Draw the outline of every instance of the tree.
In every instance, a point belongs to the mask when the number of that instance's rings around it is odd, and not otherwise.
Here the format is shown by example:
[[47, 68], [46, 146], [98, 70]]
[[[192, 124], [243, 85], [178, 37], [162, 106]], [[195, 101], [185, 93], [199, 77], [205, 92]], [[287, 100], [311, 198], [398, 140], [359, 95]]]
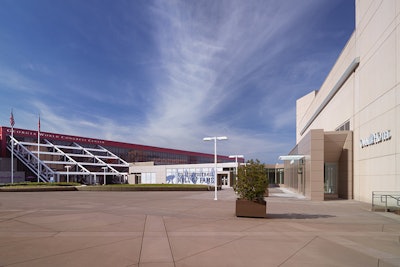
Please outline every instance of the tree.
[[264, 165], [257, 159], [256, 160], [250, 159], [246, 164], [239, 167], [238, 172], [237, 180], [234, 188], [240, 199], [245, 199], [251, 201], [264, 201], [264, 195], [268, 187], [268, 181], [267, 176]]

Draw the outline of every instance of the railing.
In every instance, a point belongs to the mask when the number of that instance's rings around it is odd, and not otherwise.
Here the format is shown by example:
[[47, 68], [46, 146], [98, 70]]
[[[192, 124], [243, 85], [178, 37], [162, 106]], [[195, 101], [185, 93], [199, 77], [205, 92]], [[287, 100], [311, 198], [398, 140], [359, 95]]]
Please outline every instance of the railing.
[[[49, 182], [51, 179], [51, 177], [55, 178], [55, 172], [50, 168], [41, 160], [37, 156], [37, 151], [31, 151], [24, 146], [23, 142], [19, 142], [17, 139], [13, 138], [14, 150], [14, 155], [27, 167], [35, 174], [38, 175], [38, 164], [39, 166], [39, 180], [42, 182]], [[12, 152], [12, 141], [11, 137], [6, 147]]]
[[400, 210], [400, 192], [398, 191], [373, 191], [372, 194], [372, 211], [374, 211], [378, 209], [384, 209], [384, 211], [399, 210]]
[[[128, 172], [121, 171], [118, 169], [128, 169], [129, 164], [103, 147], [97, 148], [86, 148], [76, 143], [71, 146], [66, 146], [53, 144], [48, 139], [42, 139], [47, 143], [34, 143], [19, 141], [14, 137], [10, 137], [7, 143], [8, 150], [13, 151], [15, 156], [34, 174], [38, 175], [38, 179], [43, 182], [48, 182], [54, 179], [60, 182], [60, 176], [76, 175], [75, 179], [89, 179], [92, 184], [92, 177], [96, 182], [96, 176], [111, 176], [114, 183], [122, 183], [122, 177], [126, 183]], [[77, 154], [78, 160], [76, 160], [73, 153], [65, 153], [64, 148], [68, 152], [78, 150], [84, 151], [84, 154]], [[74, 171], [64, 171], [65, 166], [73, 166]], [[105, 154], [100, 156], [92, 153], [89, 151], [96, 151]], [[107, 163], [108, 158], [114, 161], [118, 161], [118, 163]], [[50, 156], [40, 158], [40, 153]], [[87, 168], [84, 166], [93, 166], [96, 168]], [[108, 167], [102, 171], [100, 167]], [[42, 152], [40, 148], [44, 148]]]

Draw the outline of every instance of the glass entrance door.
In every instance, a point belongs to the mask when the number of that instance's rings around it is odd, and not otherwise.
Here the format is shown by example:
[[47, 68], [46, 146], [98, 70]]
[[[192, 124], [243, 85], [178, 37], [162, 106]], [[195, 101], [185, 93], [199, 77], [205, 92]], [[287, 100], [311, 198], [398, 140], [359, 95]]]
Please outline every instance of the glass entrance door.
[[225, 187], [225, 188], [230, 187], [230, 179], [229, 174], [224, 172], [225, 173], [222, 173], [218, 174], [218, 182], [220, 186]]
[[327, 194], [337, 194], [337, 176], [338, 170], [337, 163], [325, 163], [324, 170], [325, 168], [324, 181], [324, 193]]
[[222, 176], [222, 184], [223, 186], [227, 186], [228, 184], [228, 180], [226, 176]]

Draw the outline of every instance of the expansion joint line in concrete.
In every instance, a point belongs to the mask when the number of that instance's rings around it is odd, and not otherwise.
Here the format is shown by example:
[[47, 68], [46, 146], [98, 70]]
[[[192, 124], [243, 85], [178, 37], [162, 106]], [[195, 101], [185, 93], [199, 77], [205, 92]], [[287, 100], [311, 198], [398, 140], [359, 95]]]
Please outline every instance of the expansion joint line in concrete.
[[[18, 264], [22, 264], [39, 260], [44, 259], [46, 259], [62, 255], [67, 255], [72, 253], [90, 249], [102, 247], [110, 245], [117, 244], [122, 241], [130, 240], [133, 238], [126, 238], [126, 239], [103, 243], [94, 245], [90, 245], [82, 248], [82, 247], [74, 249], [65, 250], [58, 253], [43, 256], [35, 257], [27, 259], [20, 261], [13, 262], [9, 264], [5, 265], [0, 265], [0, 267], [11, 266]], [[35, 239], [46, 238], [52, 238], [55, 236], [46, 236], [48, 237], [33, 238], [29, 240]]]
[[167, 230], [166, 229], [164, 218], [163, 216], [162, 219], [164, 226], [165, 231], [168, 242], [169, 247], [170, 249], [173, 262], [174, 266], [176, 266], [175, 259], [171, 245], [169, 235]]
[[144, 221], [144, 222], [142, 234], [141, 238], [141, 242], [139, 254], [139, 258], [137, 263], [138, 265], [140, 264], [142, 255], [143, 243], [145, 230], [147, 218], [147, 214]]
[[227, 245], [237, 241], [241, 239], [244, 239], [246, 236], [243, 235], [243, 236], [238, 237], [218, 245], [202, 250], [195, 253], [187, 256], [178, 260], [177, 262], [181, 261], [194, 256], [200, 255], [209, 251], [212, 251], [216, 249]]
[[244, 233], [248, 232], [250, 230], [261, 226], [267, 224], [267, 222], [260, 222], [262, 223], [258, 223], [254, 225], [250, 226], [239, 231], [239, 232]]
[[389, 252], [386, 252], [378, 249], [365, 246], [361, 243], [358, 243], [341, 236], [338, 236], [334, 237], [330, 237], [329, 239], [330, 241], [335, 243], [352, 250], [360, 252], [360, 253], [368, 255], [377, 259], [378, 265], [379, 266], [381, 260], [384, 261], [391, 263], [394, 265], [398, 264], [399, 257], [396, 255]]
[[166, 228], [164, 220], [162, 216], [150, 215], [146, 215], [145, 223], [143, 232], [141, 248], [140, 247], [139, 265], [144, 264], [171, 264], [175, 265], [174, 259], [172, 253], [172, 249], [171, 245]]
[[38, 211], [41, 211], [37, 209], [36, 210], [32, 210], [23, 212], [22, 214], [18, 214], [17, 216], [4, 219], [3, 221], [2, 219], [2, 222], [16, 220], [14, 221], [19, 221], [16, 219], [23, 217], [27, 215], [32, 214]]
[[297, 250], [291, 255], [287, 258], [281, 263], [278, 266], [278, 267], [283, 265], [284, 264], [289, 260], [299, 253], [300, 251], [306, 247], [316, 239], [320, 236], [314, 236], [314, 237], [301, 247]]

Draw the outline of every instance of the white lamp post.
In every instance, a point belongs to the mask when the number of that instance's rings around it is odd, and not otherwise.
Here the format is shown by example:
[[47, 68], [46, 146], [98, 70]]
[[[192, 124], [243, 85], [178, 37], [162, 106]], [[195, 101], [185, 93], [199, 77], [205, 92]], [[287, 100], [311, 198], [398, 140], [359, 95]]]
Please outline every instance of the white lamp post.
[[104, 174], [104, 180], [103, 185], [106, 185], [106, 171], [107, 167], [102, 167]]
[[69, 183], [69, 170], [71, 166], [69, 165], [65, 166], [65, 167], [67, 171], [67, 183]]
[[230, 155], [229, 158], [235, 158], [236, 170], [235, 174], [236, 174], [235, 178], [237, 181], [238, 169], [238, 158], [244, 158], [244, 156], [242, 155]]
[[218, 137], [207, 137], [203, 138], [203, 141], [214, 141], [214, 179], [215, 191], [215, 195], [214, 200], [217, 200], [217, 164], [217, 145], [216, 147], [217, 140], [225, 140], [229, 139], [225, 136], [220, 136]]

